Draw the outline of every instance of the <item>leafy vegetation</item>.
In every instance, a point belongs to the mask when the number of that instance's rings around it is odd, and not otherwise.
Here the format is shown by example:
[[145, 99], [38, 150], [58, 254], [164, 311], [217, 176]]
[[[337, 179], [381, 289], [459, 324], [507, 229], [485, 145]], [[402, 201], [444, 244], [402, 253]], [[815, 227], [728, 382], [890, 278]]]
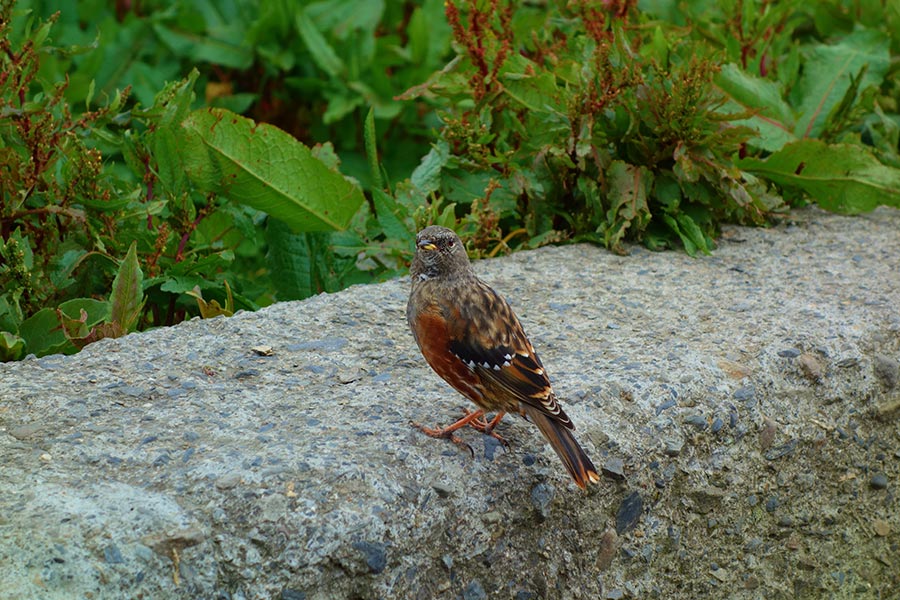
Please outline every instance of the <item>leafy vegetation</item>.
[[629, 239], [653, 248], [680, 247], [689, 253], [710, 252], [722, 223], [767, 224], [794, 206], [813, 201], [830, 210], [855, 214], [885, 204], [900, 206], [900, 132], [898, 66], [900, 7], [877, 0], [771, 1], [759, 0], [528, 2], [501, 0], [408, 0], [403, 2], [198, 0], [194, 2], [124, 4], [87, 0], [57, 10], [57, 3], [0, 0], [0, 360], [76, 350], [93, 341], [182, 320], [192, 315], [215, 316], [397, 275], [405, 270], [416, 230], [428, 222], [459, 229], [473, 254], [483, 256], [564, 240], [591, 241], [621, 252]]

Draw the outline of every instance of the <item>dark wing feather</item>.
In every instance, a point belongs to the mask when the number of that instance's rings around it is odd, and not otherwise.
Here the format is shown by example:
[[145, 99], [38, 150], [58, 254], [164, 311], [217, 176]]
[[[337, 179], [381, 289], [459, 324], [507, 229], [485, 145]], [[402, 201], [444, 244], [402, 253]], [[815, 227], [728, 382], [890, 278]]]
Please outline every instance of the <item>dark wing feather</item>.
[[451, 315], [451, 322], [458, 324], [453, 330], [449, 345], [450, 351], [477, 373], [485, 386], [511, 403], [522, 402], [538, 410], [570, 429], [575, 428], [558, 403], [540, 359], [535, 352], [520, 323], [508, 303], [486, 284], [479, 280], [462, 304], [461, 314]]

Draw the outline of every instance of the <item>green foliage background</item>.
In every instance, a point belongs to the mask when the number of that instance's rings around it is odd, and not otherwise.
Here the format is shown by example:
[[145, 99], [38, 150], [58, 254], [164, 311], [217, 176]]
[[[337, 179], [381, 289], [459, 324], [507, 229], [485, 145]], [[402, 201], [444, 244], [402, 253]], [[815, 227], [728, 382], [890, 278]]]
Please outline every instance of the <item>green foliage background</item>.
[[93, 0], [70, 3], [0, 0], [0, 359], [74, 351], [97, 339], [179, 321], [197, 314], [207, 317], [395, 276], [405, 271], [416, 230], [430, 222], [457, 228], [475, 257], [567, 240], [597, 242], [619, 252], [630, 239], [656, 249], [680, 247], [690, 254], [710, 252], [722, 222], [766, 225], [806, 201], [849, 214], [900, 203], [899, 3], [876, 0], [570, 1], [470, 0], [317, 0], [209, 0], [127, 3]]

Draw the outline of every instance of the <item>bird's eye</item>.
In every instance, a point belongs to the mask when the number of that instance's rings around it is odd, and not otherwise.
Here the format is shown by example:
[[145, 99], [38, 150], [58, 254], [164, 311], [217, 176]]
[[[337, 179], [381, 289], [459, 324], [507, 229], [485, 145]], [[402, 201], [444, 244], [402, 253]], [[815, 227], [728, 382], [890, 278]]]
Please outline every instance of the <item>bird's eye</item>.
[[453, 240], [449, 240], [447, 243], [447, 247], [449, 248], [453, 248], [455, 244], [455, 241]]

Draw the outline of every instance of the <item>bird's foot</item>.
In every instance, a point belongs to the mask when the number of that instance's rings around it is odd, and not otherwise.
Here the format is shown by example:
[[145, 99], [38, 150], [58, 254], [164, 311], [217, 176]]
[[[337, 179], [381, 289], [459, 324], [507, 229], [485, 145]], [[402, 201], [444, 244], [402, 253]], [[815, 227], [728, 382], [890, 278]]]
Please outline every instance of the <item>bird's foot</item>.
[[410, 422], [411, 425], [431, 437], [444, 439], [448, 439], [454, 443], [467, 449], [474, 458], [474, 451], [470, 445], [454, 433], [455, 429], [453, 428], [455, 424], [444, 428], [430, 428], [415, 422]]
[[414, 422], [410, 424], [431, 437], [449, 439], [456, 444], [467, 447], [474, 457], [474, 452], [469, 444], [453, 433], [467, 425], [486, 435], [492, 436], [508, 448], [509, 444], [501, 435], [493, 431], [503, 417], [505, 413], [501, 412], [488, 422], [483, 410], [471, 411], [463, 408], [464, 416], [452, 424], [442, 428], [430, 428]]
[[498, 412], [489, 422], [483, 410], [470, 411], [464, 408], [465, 415], [463, 419], [468, 418], [473, 415], [477, 415], [467, 424], [485, 435], [489, 435], [501, 442], [504, 446], [509, 447], [507, 440], [493, 430], [498, 425], [505, 415], [505, 412]]

